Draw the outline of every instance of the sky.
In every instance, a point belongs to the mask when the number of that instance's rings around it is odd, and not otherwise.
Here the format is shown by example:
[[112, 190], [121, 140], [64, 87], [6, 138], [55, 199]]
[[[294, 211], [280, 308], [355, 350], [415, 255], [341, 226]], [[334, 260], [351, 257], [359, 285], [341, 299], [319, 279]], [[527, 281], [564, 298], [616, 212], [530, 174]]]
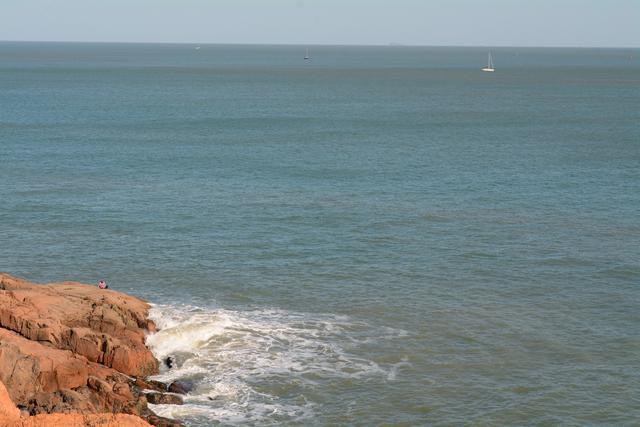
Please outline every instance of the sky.
[[49, 41], [154, 42], [202, 43], [329, 44], [386, 45], [390, 43], [438, 46], [564, 46], [587, 47], [640, 47], [640, 0], [0, 0], [0, 40]]

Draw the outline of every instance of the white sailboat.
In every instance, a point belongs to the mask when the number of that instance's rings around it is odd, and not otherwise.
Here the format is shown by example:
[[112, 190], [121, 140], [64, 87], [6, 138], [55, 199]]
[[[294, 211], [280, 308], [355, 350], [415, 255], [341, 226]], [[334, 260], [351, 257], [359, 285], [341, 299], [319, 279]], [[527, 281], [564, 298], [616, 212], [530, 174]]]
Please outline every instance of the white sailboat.
[[306, 54], [305, 55], [304, 60], [309, 60], [310, 58], [309, 51], [308, 47], [306, 50]]
[[482, 67], [482, 71], [487, 72], [494, 72], [495, 70], [493, 62], [491, 53], [489, 53], [488, 56], [488, 63], [487, 67], [483, 68]]

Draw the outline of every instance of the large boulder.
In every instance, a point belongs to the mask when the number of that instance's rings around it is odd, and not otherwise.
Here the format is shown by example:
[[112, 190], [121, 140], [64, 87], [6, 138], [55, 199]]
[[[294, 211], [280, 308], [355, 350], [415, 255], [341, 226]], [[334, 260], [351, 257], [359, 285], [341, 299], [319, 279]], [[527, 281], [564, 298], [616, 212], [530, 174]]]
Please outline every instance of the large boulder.
[[155, 325], [147, 317], [150, 306], [142, 300], [110, 290], [101, 290], [94, 286], [72, 282], [44, 285], [34, 284], [0, 273], [0, 327], [13, 331], [30, 340], [48, 344], [59, 349], [69, 350], [90, 360], [104, 365], [131, 376], [142, 376], [151, 375], [158, 372], [158, 362], [144, 344], [146, 333], [155, 331]]

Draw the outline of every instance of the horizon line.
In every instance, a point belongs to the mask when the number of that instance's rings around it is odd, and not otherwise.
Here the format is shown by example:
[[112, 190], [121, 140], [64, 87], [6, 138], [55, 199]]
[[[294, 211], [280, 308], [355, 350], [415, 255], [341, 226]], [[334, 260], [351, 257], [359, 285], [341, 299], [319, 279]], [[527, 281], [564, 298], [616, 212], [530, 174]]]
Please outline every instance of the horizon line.
[[557, 49], [640, 49], [640, 46], [603, 46], [587, 45], [583, 46], [569, 45], [558, 45], [554, 46], [546, 45], [511, 45], [501, 44], [495, 45], [449, 44], [411, 44], [395, 42], [390, 42], [386, 44], [363, 44], [347, 43], [343, 44], [323, 43], [262, 43], [258, 42], [254, 43], [236, 42], [194, 42], [186, 41], [182, 42], [168, 41], [114, 41], [92, 40], [7, 40], [2, 39], [0, 43], [51, 43], [104, 44], [132, 44], [183, 45], [242, 46], [314, 46], [337, 47], [390, 47], [394, 48], [411, 47], [432, 47], [455, 48], [534, 48]]

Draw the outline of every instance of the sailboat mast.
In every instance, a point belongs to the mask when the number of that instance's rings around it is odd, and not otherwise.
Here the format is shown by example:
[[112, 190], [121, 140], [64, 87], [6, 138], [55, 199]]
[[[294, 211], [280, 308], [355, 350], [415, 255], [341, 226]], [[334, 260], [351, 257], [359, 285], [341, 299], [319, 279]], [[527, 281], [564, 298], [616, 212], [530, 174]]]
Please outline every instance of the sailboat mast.
[[482, 71], [488, 72], [492, 72], [494, 71], [494, 67], [492, 57], [492, 55], [490, 51], [488, 54], [488, 63], [486, 67], [481, 69], [483, 70]]

